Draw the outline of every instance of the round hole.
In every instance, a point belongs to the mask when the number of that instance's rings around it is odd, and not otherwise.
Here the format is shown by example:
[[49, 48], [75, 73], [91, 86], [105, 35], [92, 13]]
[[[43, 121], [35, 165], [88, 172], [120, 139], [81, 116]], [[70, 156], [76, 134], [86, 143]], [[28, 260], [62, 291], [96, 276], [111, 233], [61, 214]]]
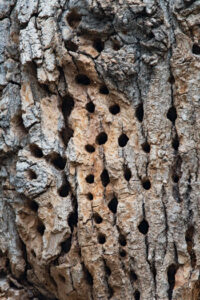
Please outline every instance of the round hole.
[[89, 201], [93, 200], [93, 196], [92, 193], [88, 193], [87, 196], [88, 200], [91, 200]]
[[108, 207], [109, 208], [111, 212], [115, 214], [117, 211], [118, 201], [116, 197], [115, 197], [109, 202]]
[[42, 237], [44, 235], [45, 227], [44, 225], [40, 220], [37, 227], [37, 230], [40, 234]]
[[127, 166], [124, 171], [124, 177], [126, 181], [130, 181], [132, 175], [131, 171]]
[[111, 270], [106, 264], [105, 267], [105, 272], [107, 276], [110, 276], [111, 274]]
[[77, 84], [85, 85], [89, 85], [90, 83], [90, 81], [89, 77], [83, 74], [78, 74], [75, 78]]
[[192, 50], [193, 54], [198, 55], [200, 55], [200, 46], [197, 44], [193, 44]]
[[63, 282], [64, 284], [66, 280], [64, 276], [60, 274], [57, 276], [59, 276], [59, 280]]
[[100, 40], [102, 39], [97, 38], [99, 39], [94, 40], [93, 45], [93, 46], [99, 53], [103, 51], [104, 47], [104, 42]]
[[70, 51], [75, 52], [78, 50], [78, 46], [73, 42], [69, 40], [70, 41], [66, 41], [65, 43], [65, 47]]
[[175, 151], [177, 151], [179, 147], [179, 140], [177, 135], [172, 141], [172, 147], [173, 147]]
[[126, 134], [121, 134], [119, 138], [118, 139], [118, 143], [120, 147], [125, 147], [127, 143], [129, 140], [129, 139]]
[[62, 252], [67, 253], [70, 251], [71, 247], [71, 236], [63, 242], [62, 241], [61, 246]]
[[173, 174], [172, 179], [174, 183], [178, 183], [179, 181], [179, 176], [177, 174]]
[[91, 153], [95, 152], [95, 148], [91, 145], [89, 145], [89, 144], [85, 146], [86, 151], [90, 153]]
[[95, 223], [100, 224], [101, 224], [103, 220], [101, 216], [97, 213], [93, 213], [95, 214], [93, 215]]
[[146, 235], [148, 232], [149, 226], [148, 222], [144, 219], [142, 221], [138, 226], [139, 231], [143, 234]]
[[37, 157], [38, 158], [42, 158], [43, 157], [43, 153], [41, 149], [35, 144], [31, 144], [33, 145], [30, 145], [30, 150], [33, 156]]
[[106, 169], [104, 169], [100, 176], [101, 180], [103, 186], [106, 187], [110, 182], [110, 180], [108, 172]]
[[38, 179], [37, 178], [37, 174], [32, 170], [28, 170], [28, 176], [30, 180]]
[[115, 42], [114, 44], [113, 42], [112, 48], [113, 46], [113, 50], [118, 51], [122, 48], [121, 47], [119, 43]]
[[86, 182], [90, 184], [94, 183], [94, 175], [93, 174], [89, 174], [88, 176], [87, 174], [86, 181]]
[[99, 90], [99, 91], [101, 94], [105, 94], [105, 95], [109, 94], [109, 91], [106, 85], [102, 85]]
[[175, 119], [176, 121], [177, 115], [176, 109], [173, 105], [172, 107], [170, 107], [167, 113], [167, 118], [171, 121], [174, 126], [175, 123]]
[[131, 281], [135, 282], [137, 279], [137, 274], [132, 270], [131, 269], [130, 274]]
[[126, 243], [126, 239], [124, 235], [120, 234], [119, 238], [119, 242], [121, 246], [126, 246], [127, 242]]
[[151, 187], [151, 185], [150, 180], [145, 178], [145, 179], [142, 180], [142, 185], [145, 190], [149, 190]]
[[86, 110], [91, 113], [94, 113], [95, 109], [95, 106], [93, 102], [91, 101], [87, 103], [86, 106]]
[[140, 300], [140, 293], [137, 289], [134, 294], [134, 296], [135, 300]]
[[168, 80], [168, 81], [170, 84], [174, 84], [175, 83], [175, 79], [173, 75], [171, 75]]
[[98, 236], [98, 241], [100, 244], [104, 244], [106, 242], [106, 238], [104, 234], [100, 233]]
[[120, 112], [120, 108], [118, 104], [115, 104], [109, 107], [109, 109], [110, 113], [114, 115], [118, 114]]
[[31, 209], [35, 212], [37, 212], [39, 207], [38, 203], [35, 201], [33, 200], [29, 202], [29, 205], [30, 209]]
[[148, 142], [146, 142], [141, 145], [144, 152], [149, 153], [150, 151], [150, 146]]
[[135, 114], [139, 122], [142, 122], [143, 120], [144, 112], [143, 108], [143, 104], [142, 103], [138, 105], [136, 109]]
[[126, 257], [126, 251], [124, 250], [120, 250], [119, 254], [120, 254], [121, 257]]
[[61, 197], [67, 197], [69, 193], [70, 189], [70, 187], [69, 183], [67, 183], [63, 184], [59, 189], [58, 192]]
[[97, 144], [102, 145], [106, 143], [108, 138], [106, 133], [105, 132], [101, 132], [96, 138], [96, 140]]
[[63, 170], [65, 167], [66, 163], [66, 159], [62, 157], [58, 154], [53, 154], [51, 159], [51, 163], [53, 164], [55, 168], [59, 170]]

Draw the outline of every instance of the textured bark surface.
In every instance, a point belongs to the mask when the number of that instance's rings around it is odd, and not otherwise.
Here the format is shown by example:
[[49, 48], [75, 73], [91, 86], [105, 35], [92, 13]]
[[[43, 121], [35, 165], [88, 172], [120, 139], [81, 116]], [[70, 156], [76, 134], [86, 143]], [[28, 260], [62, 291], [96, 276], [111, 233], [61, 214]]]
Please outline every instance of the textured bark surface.
[[126, 300], [177, 299], [182, 300], [200, 300], [200, 282], [199, 278], [200, 254], [199, 154], [200, 140], [200, 1], [188, 0], [78, 0], [0, 0], [0, 176], [0, 299], [21, 299], [95, 300], [100, 299]]

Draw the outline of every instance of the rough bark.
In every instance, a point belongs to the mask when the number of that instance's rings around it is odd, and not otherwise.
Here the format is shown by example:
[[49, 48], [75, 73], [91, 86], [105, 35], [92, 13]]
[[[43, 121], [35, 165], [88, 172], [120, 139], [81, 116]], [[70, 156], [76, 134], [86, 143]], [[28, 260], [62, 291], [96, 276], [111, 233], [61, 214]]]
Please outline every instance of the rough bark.
[[186, 0], [78, 0], [0, 0], [0, 127], [0, 198], [0, 299], [37, 299], [84, 300], [93, 299], [134, 300], [200, 299], [200, 282], [199, 278], [200, 254], [199, 154], [200, 138], [200, 1]]

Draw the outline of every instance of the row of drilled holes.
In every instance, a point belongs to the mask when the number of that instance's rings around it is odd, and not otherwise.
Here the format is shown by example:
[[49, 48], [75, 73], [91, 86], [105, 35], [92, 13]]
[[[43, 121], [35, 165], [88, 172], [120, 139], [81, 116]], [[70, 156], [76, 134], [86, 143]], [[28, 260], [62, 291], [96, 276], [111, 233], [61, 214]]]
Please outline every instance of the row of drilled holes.
[[[110, 182], [110, 180], [108, 171], [105, 169], [104, 169], [101, 174], [100, 176], [102, 184], [105, 188]], [[151, 183], [149, 179], [145, 177], [145, 178], [142, 179], [142, 185], [145, 190], [149, 190], [151, 187]], [[124, 172], [124, 177], [126, 181], [130, 181], [132, 175], [131, 170], [127, 167], [125, 167]], [[88, 184], [93, 184], [95, 179], [94, 175], [92, 174], [90, 174], [86, 176], [85, 179]]]

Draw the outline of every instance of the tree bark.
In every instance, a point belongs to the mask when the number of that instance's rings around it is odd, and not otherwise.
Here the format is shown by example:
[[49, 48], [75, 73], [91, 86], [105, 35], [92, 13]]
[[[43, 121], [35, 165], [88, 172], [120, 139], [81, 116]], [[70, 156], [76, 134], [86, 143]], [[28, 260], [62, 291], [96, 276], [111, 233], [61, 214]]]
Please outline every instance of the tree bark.
[[199, 278], [200, 254], [199, 154], [200, 142], [200, 1], [188, 0], [121, 0], [117, 1], [81, 0], [1, 0], [0, 5], [0, 127], [0, 198], [0, 299], [115, 300], [173, 300], [200, 300], [200, 282]]

